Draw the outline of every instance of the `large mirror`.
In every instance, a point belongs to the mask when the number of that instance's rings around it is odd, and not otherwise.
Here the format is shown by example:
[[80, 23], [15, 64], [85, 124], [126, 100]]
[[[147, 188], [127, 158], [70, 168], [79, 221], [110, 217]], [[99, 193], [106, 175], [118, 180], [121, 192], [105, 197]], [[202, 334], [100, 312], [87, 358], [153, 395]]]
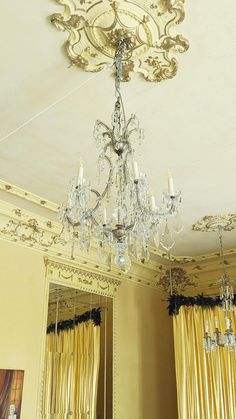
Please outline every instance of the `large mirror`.
[[114, 416], [112, 411], [113, 353], [113, 298], [98, 295], [77, 289], [50, 283], [49, 292], [46, 338], [46, 344], [43, 379], [42, 419], [70, 418], [77, 419], [110, 419]]

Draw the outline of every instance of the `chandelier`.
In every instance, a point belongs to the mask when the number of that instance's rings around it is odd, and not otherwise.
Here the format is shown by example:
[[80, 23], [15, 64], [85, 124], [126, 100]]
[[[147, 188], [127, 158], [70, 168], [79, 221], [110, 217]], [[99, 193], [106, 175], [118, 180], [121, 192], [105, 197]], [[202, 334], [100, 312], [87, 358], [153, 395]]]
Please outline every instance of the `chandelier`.
[[225, 267], [225, 262], [223, 248], [223, 244], [222, 233], [223, 227], [219, 224], [218, 229], [220, 248], [220, 255], [222, 263], [222, 268], [223, 272], [221, 277], [219, 281], [220, 285], [220, 298], [222, 310], [226, 313], [226, 329], [224, 334], [220, 333], [217, 316], [215, 319], [215, 331], [212, 337], [209, 331], [209, 325], [206, 321], [205, 328], [205, 334], [203, 340], [203, 345], [206, 352], [210, 352], [214, 351], [220, 347], [226, 347], [230, 350], [236, 350], [236, 335], [233, 330], [232, 327], [231, 313], [235, 310], [234, 301], [234, 293], [232, 284], [233, 282], [229, 277], [226, 272]]
[[61, 207], [59, 216], [68, 240], [72, 242], [72, 258], [74, 253], [74, 247], [78, 246], [81, 250], [89, 250], [92, 240], [96, 238], [98, 251], [101, 258], [111, 264], [112, 261], [125, 272], [129, 271], [131, 264], [130, 254], [138, 260], [148, 259], [148, 245], [155, 243], [157, 247], [161, 244], [164, 249], [168, 251], [174, 246], [174, 233], [179, 233], [182, 229], [182, 223], [179, 212], [181, 201], [181, 192], [174, 190], [173, 176], [169, 172], [168, 181], [168, 191], [163, 193], [162, 201], [159, 206], [150, 191], [146, 175], [139, 170], [135, 156], [134, 143], [143, 141], [143, 131], [136, 116], [132, 115], [126, 119], [121, 93], [122, 64], [132, 53], [133, 41], [131, 36], [121, 33], [117, 40], [116, 50], [114, 60], [115, 84], [115, 107], [112, 117], [111, 127], [99, 120], [95, 123], [94, 132], [95, 143], [99, 149], [98, 166], [99, 174], [107, 172], [107, 180], [104, 188], [101, 192], [91, 187], [84, 174], [84, 162], [81, 160], [78, 176], [72, 179], [69, 186], [67, 203]]

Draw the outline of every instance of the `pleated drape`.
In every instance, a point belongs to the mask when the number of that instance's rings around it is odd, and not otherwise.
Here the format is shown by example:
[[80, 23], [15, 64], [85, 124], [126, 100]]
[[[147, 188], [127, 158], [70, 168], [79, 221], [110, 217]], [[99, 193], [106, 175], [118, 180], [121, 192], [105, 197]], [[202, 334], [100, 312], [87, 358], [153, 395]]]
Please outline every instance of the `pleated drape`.
[[51, 333], [47, 335], [45, 368], [44, 381], [43, 408], [42, 418], [45, 419], [96, 419], [98, 381], [100, 358], [100, 326], [94, 326], [93, 322], [90, 320], [76, 326], [72, 329], [61, 331], [57, 334]]
[[[203, 338], [206, 320], [208, 320], [209, 326], [209, 332], [213, 334], [215, 327], [215, 316], [217, 316], [220, 330], [224, 334], [226, 327], [226, 316], [220, 307], [212, 308], [202, 308], [197, 306], [189, 307], [182, 306], [178, 315], [174, 316], [174, 337], [177, 387], [177, 392], [179, 419], [232, 419], [236, 418], [236, 353], [228, 351], [228, 348], [218, 348], [214, 353], [205, 353], [203, 346]], [[236, 321], [235, 313], [232, 317], [232, 325], [235, 331]]]

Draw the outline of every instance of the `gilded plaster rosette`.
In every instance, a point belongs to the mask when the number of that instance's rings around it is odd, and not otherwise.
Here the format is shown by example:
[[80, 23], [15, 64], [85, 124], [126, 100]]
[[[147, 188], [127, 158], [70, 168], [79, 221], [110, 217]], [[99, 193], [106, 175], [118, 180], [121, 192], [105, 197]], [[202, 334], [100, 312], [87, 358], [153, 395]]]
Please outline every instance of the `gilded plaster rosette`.
[[182, 35], [173, 33], [175, 26], [182, 22], [185, 16], [184, 7], [184, 0], [125, 0], [121, 1], [101, 0], [56, 0], [63, 8], [62, 13], [56, 13], [51, 16], [51, 22], [59, 29], [68, 33], [65, 49], [71, 63], [88, 72], [95, 72], [100, 71], [113, 63], [115, 51], [119, 41], [125, 38], [129, 45], [129, 52], [124, 56], [122, 81], [129, 81], [132, 73], [140, 73], [147, 81], [158, 82], [172, 78], [176, 75], [178, 65], [174, 54], [185, 52], [189, 46], [188, 42]]
[[219, 227], [223, 230], [226, 231], [231, 231], [236, 228], [236, 214], [225, 214], [227, 215], [207, 216], [203, 217], [203, 218], [195, 223], [192, 227], [193, 231], [208, 232], [214, 232], [218, 231]]

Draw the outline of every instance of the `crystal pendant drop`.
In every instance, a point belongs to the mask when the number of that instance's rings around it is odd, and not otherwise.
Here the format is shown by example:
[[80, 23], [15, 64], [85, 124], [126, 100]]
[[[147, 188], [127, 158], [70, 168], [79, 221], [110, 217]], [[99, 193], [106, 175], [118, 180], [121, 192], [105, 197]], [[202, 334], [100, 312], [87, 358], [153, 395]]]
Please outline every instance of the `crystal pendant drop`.
[[179, 211], [178, 213], [174, 215], [174, 216], [170, 218], [169, 223], [170, 226], [176, 234], [180, 234], [182, 232], [183, 228], [183, 222], [182, 217]]
[[157, 248], [159, 247], [160, 243], [160, 234], [158, 230], [157, 229], [156, 234], [155, 232], [153, 239], [154, 237], [154, 241]]
[[119, 254], [121, 253], [117, 254], [114, 258], [114, 259], [115, 265], [116, 263], [119, 267], [123, 267], [126, 263], [126, 256], [123, 254]]
[[123, 272], [127, 274], [129, 271], [131, 267], [131, 260], [129, 256], [128, 255], [128, 254], [125, 256], [126, 260], [125, 264], [121, 267], [123, 268], [121, 268]]
[[166, 251], [170, 251], [174, 245], [174, 242], [173, 235], [169, 227], [168, 223], [166, 223], [164, 231], [161, 238], [160, 243], [162, 246]]

